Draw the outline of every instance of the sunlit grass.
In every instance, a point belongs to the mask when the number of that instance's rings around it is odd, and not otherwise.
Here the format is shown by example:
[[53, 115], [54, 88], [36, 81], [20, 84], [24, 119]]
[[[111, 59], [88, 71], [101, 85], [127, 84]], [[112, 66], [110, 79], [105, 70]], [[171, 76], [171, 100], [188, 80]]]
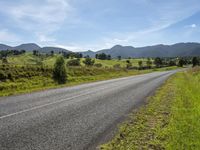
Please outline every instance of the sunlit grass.
[[129, 150], [140, 149], [153, 149], [186, 150], [196, 150], [200, 149], [200, 118], [200, 69], [195, 68], [189, 71], [185, 72], [178, 73], [167, 81], [156, 93], [155, 95], [148, 100], [148, 104], [140, 109], [140, 110], [130, 115], [130, 117], [128, 121], [120, 126], [119, 133], [115, 136], [113, 140], [106, 144], [100, 147], [103, 149], [108, 150], [124, 150], [131, 149]]

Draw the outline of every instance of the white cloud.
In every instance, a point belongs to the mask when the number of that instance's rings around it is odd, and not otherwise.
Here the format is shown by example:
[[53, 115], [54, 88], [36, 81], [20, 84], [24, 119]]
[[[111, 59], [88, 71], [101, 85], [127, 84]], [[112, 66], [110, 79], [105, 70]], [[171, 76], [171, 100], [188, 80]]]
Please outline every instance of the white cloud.
[[[70, 7], [68, 3], [64, 0], [45, 0], [45, 2], [44, 4], [36, 3], [38, 4], [31, 3], [27, 2], [29, 3], [20, 4], [15, 6], [10, 6], [10, 9], [7, 11], [14, 20], [21, 25], [22, 25], [21, 28], [24, 28], [32, 30], [41, 30], [45, 29], [44, 32], [46, 31], [48, 32], [54, 29], [62, 24], [67, 16], [68, 11], [70, 11]], [[51, 29], [50, 29], [47, 27], [55, 27]]]
[[[8, 15], [8, 17], [12, 19], [12, 23], [19, 28], [23, 29], [21, 30], [26, 30], [30, 33], [34, 34], [40, 43], [41, 40], [42, 42], [47, 41], [52, 41], [53, 38], [50, 37], [51, 34], [60, 29], [65, 20], [69, 15], [73, 8], [69, 5], [68, 0], [48, 0], [42, 1], [38, 0], [34, 1], [28, 1], [30, 0], [26, 1], [25, 1], [17, 3], [12, 4], [12, 5], [8, 3], [3, 5], [5, 7], [2, 9], [0, 9], [0, 12]], [[0, 4], [1, 6], [1, 1]], [[46, 38], [49, 37], [48, 39]]]
[[195, 24], [191, 24], [190, 27], [192, 28], [196, 28], [198, 26]]

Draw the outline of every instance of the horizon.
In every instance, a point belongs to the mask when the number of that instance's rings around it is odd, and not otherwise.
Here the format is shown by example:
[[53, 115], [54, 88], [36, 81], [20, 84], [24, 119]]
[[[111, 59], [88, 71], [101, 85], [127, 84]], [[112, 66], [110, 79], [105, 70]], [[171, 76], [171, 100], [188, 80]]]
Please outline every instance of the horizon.
[[142, 0], [138, 2], [137, 0], [115, 1], [114, 0], [108, 1], [104, 0], [100, 1], [85, 0], [81, 1], [75, 0], [46, 0], [42, 2], [38, 0], [33, 1], [27, 0], [18, 0], [14, 1], [8, 0], [2, 0], [0, 3], [0, 17], [1, 21], [0, 30], [0, 43], [12, 46], [20, 45], [17, 43], [36, 43], [42, 47], [49, 46], [58, 47], [77, 52], [90, 50], [95, 51], [110, 48], [115, 45], [130, 45], [136, 47], [142, 47], [162, 44], [167, 45], [171, 45], [175, 43], [198, 42], [200, 41], [200, 2], [197, 0], [170, 0], [166, 2]]
[[[75, 51], [68, 49], [63, 48], [64, 49], [72, 52], [85, 52], [89, 51], [96, 52], [107, 49], [110, 49], [116, 46], [120, 46], [125, 47], [129, 46], [135, 48], [141, 48], [155, 46], [161, 45], [166, 46], [172, 46], [178, 44], [200, 44], [200, 42], [178, 42], [180, 43], [166, 44], [161, 44], [163, 43], [152, 45], [147, 45], [139, 47], [136, 47], [132, 45], [123, 45], [117, 44], [112, 46], [108, 48], [103, 49], [95, 50], [90, 49], [81, 51]], [[9, 45], [2, 43], [0, 43], [1, 46], [1, 44], [4, 45], [12, 47], [15, 47], [20, 46], [26, 44], [35, 44], [41, 48], [48, 47], [62, 48], [62, 47], [56, 46], [58, 47], [49, 45], [43, 46], [40, 45], [36, 43], [31, 42], [33, 43], [22, 43], [17, 45], [11, 46], [13, 45]]]

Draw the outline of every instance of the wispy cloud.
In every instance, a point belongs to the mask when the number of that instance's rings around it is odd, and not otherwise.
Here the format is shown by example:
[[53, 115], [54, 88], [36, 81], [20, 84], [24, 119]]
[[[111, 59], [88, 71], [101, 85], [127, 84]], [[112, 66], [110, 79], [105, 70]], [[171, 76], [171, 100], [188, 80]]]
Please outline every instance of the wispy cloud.
[[[74, 50], [85, 50], [89, 49], [94, 50], [98, 50], [104, 48], [109, 48], [116, 44], [126, 45], [141, 46], [159, 43], [166, 43], [170, 41], [168, 36], [164, 35], [164, 31], [169, 28], [172, 28], [174, 24], [191, 16], [200, 10], [200, 5], [199, 0], [169, 0], [165, 1], [153, 0], [125, 0], [127, 1], [105, 0], [98, 1], [90, 0], [33, 0], [2, 0], [0, 3], [0, 18], [3, 22], [0, 24], [1, 42], [3, 42], [3, 35], [12, 41], [21, 38], [25, 41], [30, 41], [35, 42], [41, 45], [48, 45], [59, 46]], [[199, 28], [198, 23], [193, 20], [188, 23], [183, 25], [185, 32], [189, 30], [196, 32]], [[180, 40], [181, 38], [174, 38], [174, 42]]]
[[14, 24], [19, 28], [26, 30], [33, 33], [40, 42], [51, 41], [52, 41], [52, 38], [46, 38], [49, 36], [54, 32], [60, 29], [60, 28], [65, 20], [72, 9], [67, 0], [48, 0], [42, 1], [38, 0], [34, 1], [35, 2], [29, 0], [27, 1], [24, 0], [18, 3], [15, 3], [15, 5], [11, 4], [4, 4], [4, 9], [1, 9], [1, 13], [7, 14], [9, 18], [11, 18], [12, 19]]
[[194, 28], [198, 27], [197, 26], [196, 24], [192, 24], [190, 25], [189, 26], [189, 27]]

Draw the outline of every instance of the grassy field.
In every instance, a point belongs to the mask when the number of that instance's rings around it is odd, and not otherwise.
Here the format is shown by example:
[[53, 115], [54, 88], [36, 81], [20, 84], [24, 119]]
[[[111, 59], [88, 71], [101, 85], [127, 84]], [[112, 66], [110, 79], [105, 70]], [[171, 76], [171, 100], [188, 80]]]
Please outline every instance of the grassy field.
[[149, 97], [148, 104], [136, 112], [133, 112], [127, 122], [126, 122], [119, 127], [119, 131], [117, 135], [113, 139], [113, 140], [106, 144], [101, 146], [101, 149], [110, 150], [118, 150], [151, 149], [160, 150], [164, 149], [175, 150], [200, 150], [200, 118], [200, 68], [196, 68], [190, 70], [186, 72], [182, 72], [178, 73], [169, 79], [157, 92], [154, 97]]
[[[41, 57], [35, 56], [31, 53], [26, 53], [21, 55], [15, 56], [10, 56], [8, 57], [8, 61], [10, 64], [19, 65], [40, 65], [42, 64], [46, 66], [52, 67], [54, 64], [58, 55], [51, 56], [45, 57], [47, 56], [39, 56]], [[95, 59], [95, 63], [101, 63], [103, 67], [113, 67], [113, 65], [118, 64], [120, 64], [121, 67], [126, 67], [126, 60], [128, 60], [128, 59], [116, 60], [118, 59], [107, 60], [103, 60]], [[130, 61], [133, 65], [134, 66], [138, 66], [138, 61], [142, 60], [144, 65], [146, 65], [146, 63], [147, 59], [129, 59]], [[82, 58], [81, 61], [81, 65], [84, 66], [83, 62], [84, 58]], [[66, 59], [65, 58], [66, 62], [70, 60], [71, 59]], [[0, 60], [0, 64], [2, 63]]]
[[[99, 60], [95, 59], [96, 63], [101, 63], [103, 67], [93, 67], [95, 66], [86, 67], [83, 63], [84, 58], [81, 59], [81, 67], [71, 67], [67, 66], [67, 73], [68, 79], [66, 84], [62, 85], [58, 85], [52, 78], [53, 67], [57, 57], [60, 55], [48, 56], [43, 55], [41, 56], [35, 56], [31, 53], [25, 53], [25, 54], [14, 56], [12, 55], [7, 58], [9, 64], [0, 64], [0, 96], [6, 96], [15, 94], [24, 93], [41, 90], [52, 88], [56, 88], [61, 87], [76, 85], [89, 82], [104, 80], [121, 77], [141, 74], [148, 73], [156, 71], [163, 71], [167, 70], [176, 69], [176, 66], [172, 67], [158, 68], [143, 70], [131, 69], [126, 69], [127, 59], [117, 60], [116, 59], [112, 60]], [[146, 59], [129, 59], [133, 64], [133, 66], [137, 66], [139, 60], [143, 60], [145, 65]], [[120, 64], [121, 67], [112, 67], [117, 64]], [[71, 59], [65, 59], [65, 62], [69, 61]]]
[[[78, 68], [69, 68], [67, 69], [68, 75], [68, 80], [66, 84], [60, 85], [58, 84], [54, 81], [49, 73], [46, 73], [46, 75], [42, 75], [42, 73], [39, 73], [33, 76], [26, 77], [20, 77], [16, 79], [12, 80], [7, 80], [3, 82], [0, 82], [0, 96], [5, 96], [23, 93], [27, 93], [29, 92], [47, 89], [54, 88], [63, 87], [81, 84], [91, 82], [110, 79], [115, 78], [128, 76], [141, 74], [148, 73], [155, 71], [156, 70], [140, 70], [142, 71], [136, 70], [129, 70], [123, 69], [117, 70], [110, 68], [104, 69], [106, 68], [91, 68], [82, 67]], [[176, 69], [173, 67], [169, 67], [164, 69], [167, 69], [165, 70]], [[26, 76], [26, 72], [23, 74], [22, 72], [22, 76], [25, 74]]]

